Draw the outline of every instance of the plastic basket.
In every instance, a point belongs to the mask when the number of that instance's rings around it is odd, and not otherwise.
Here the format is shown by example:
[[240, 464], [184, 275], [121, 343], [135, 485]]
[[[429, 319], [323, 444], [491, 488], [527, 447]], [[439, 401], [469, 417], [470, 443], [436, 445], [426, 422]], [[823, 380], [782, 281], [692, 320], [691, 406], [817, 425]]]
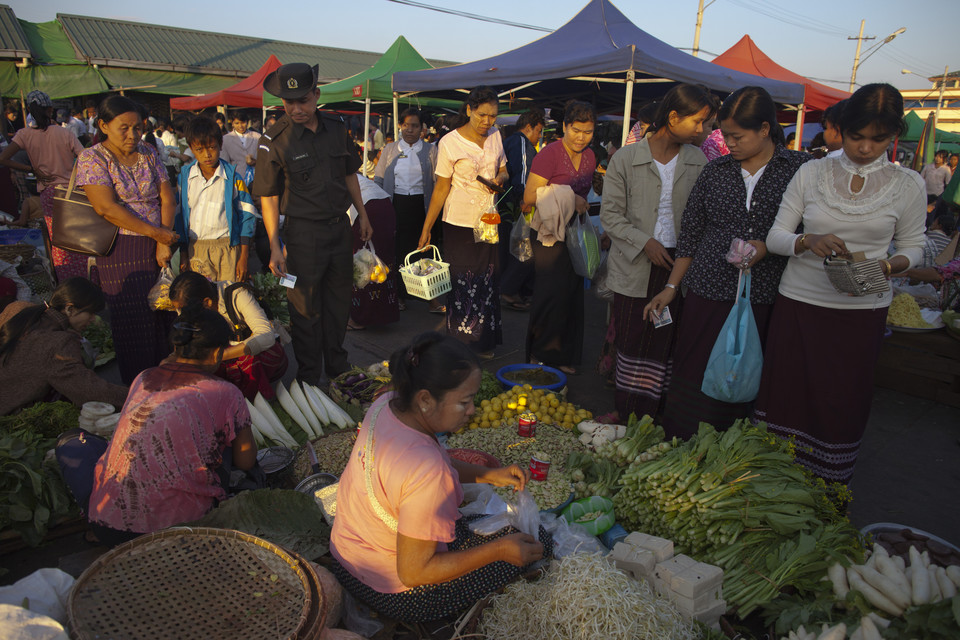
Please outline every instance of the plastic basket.
[[405, 288], [409, 294], [426, 300], [432, 300], [451, 290], [451, 281], [449, 269], [449, 263], [442, 262], [439, 250], [435, 245], [427, 245], [424, 250], [429, 247], [433, 249], [433, 260], [440, 265], [440, 269], [426, 276], [417, 275], [412, 271], [413, 265], [410, 261], [411, 256], [421, 252], [417, 250], [410, 252], [406, 257], [403, 265], [399, 268]]

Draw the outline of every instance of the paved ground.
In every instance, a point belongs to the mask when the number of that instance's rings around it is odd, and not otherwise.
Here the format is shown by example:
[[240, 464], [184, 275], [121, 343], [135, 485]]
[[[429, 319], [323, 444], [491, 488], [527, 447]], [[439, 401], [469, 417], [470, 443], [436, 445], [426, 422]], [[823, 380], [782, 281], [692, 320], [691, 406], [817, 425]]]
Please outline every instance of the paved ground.
[[[851, 508], [851, 518], [858, 527], [877, 522], [894, 522], [927, 531], [960, 546], [960, 500], [956, 497], [960, 484], [960, 410], [893, 391], [877, 388], [872, 413], [852, 487], [854, 498]], [[427, 302], [413, 300], [397, 324], [348, 332], [347, 345], [352, 363], [364, 365], [384, 359], [420, 332], [432, 329], [443, 330], [443, 317], [427, 313]], [[593, 370], [606, 324], [605, 306], [588, 293], [584, 356], [581, 373], [569, 379], [569, 399], [598, 414], [613, 410], [613, 393]], [[19, 551], [0, 558], [0, 565], [12, 570], [0, 578], [0, 584], [7, 584], [40, 567], [63, 564], [65, 569], [78, 573], [91, 560], [92, 546], [83, 542], [81, 534], [72, 534], [36, 550]], [[483, 365], [491, 372], [502, 366], [523, 361], [523, 345], [528, 317], [527, 313], [505, 310], [503, 315], [505, 344], [497, 349], [495, 358]], [[291, 354], [291, 367], [286, 376], [288, 382], [295, 374], [295, 361]], [[103, 373], [116, 380], [116, 369], [108, 366]]]

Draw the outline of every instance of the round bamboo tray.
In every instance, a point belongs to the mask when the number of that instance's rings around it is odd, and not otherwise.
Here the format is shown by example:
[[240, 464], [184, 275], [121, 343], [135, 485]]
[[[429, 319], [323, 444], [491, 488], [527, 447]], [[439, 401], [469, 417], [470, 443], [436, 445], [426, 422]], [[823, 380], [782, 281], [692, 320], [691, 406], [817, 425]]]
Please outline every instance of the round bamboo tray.
[[234, 530], [181, 527], [145, 535], [117, 547], [94, 562], [75, 583], [68, 600], [68, 614], [72, 637], [81, 640], [116, 638], [163, 640], [218, 639], [229, 640], [273, 638], [296, 640], [312, 637], [307, 627], [312, 609], [324, 608], [300, 562], [281, 548], [265, 540]]

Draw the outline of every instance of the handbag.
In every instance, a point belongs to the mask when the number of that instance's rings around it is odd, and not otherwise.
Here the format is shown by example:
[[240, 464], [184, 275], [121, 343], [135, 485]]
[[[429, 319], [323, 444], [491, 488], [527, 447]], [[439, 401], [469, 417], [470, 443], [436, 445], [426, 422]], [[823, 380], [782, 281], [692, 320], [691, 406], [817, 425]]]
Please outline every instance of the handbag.
[[735, 302], [723, 326], [711, 352], [704, 374], [701, 391], [711, 398], [729, 403], [742, 403], [754, 400], [759, 390], [763, 361], [761, 344], [750, 301], [750, 287], [751, 275], [749, 271], [741, 271]]
[[857, 252], [852, 255], [851, 259], [832, 257], [824, 258], [824, 268], [829, 280], [837, 292], [859, 297], [875, 293], [879, 294], [890, 290], [890, 285], [877, 259], [866, 259], [862, 252]]
[[96, 212], [82, 189], [75, 189], [77, 168], [75, 164], [67, 187], [60, 185], [55, 186], [52, 220], [52, 232], [51, 243], [56, 247], [85, 255], [106, 256], [112, 251], [119, 231], [118, 227]]

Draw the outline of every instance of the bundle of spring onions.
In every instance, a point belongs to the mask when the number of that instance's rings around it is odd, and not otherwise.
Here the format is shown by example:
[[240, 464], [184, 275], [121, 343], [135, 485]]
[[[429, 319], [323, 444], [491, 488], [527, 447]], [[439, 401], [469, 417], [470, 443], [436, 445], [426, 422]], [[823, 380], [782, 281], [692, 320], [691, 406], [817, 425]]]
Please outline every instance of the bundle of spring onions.
[[831, 501], [827, 487], [793, 462], [792, 444], [768, 433], [764, 425], [756, 426], [741, 420], [723, 434], [703, 423], [696, 437], [660, 453], [658, 459], [633, 462], [621, 477], [621, 489], [613, 499], [619, 522], [629, 530], [637, 530], [674, 540], [676, 551], [724, 568], [724, 598], [742, 617], [775, 598], [782, 588], [790, 586], [801, 592], [816, 593], [830, 588], [821, 579], [829, 565], [843, 557], [862, 558], [862, 546], [858, 534]]
[[303, 432], [306, 438], [293, 435], [273, 407], [258, 393], [253, 402], [247, 401], [248, 408], [251, 415], [253, 434], [258, 445], [265, 445], [268, 441], [294, 449], [300, 446], [300, 442], [308, 438], [313, 439], [323, 435], [324, 427], [344, 429], [357, 425], [350, 416], [317, 387], [294, 380], [290, 383], [289, 391], [280, 381], [276, 387], [278, 401], [283, 413]]
[[500, 640], [505, 638], [587, 640], [602, 638], [606, 640], [691, 640], [701, 637], [700, 630], [691, 622], [686, 620], [668, 600], [656, 594], [647, 583], [629, 578], [598, 554], [573, 553], [552, 564], [544, 576], [535, 583], [517, 582], [509, 584], [502, 594], [493, 597], [492, 605], [484, 611], [479, 630], [484, 638]]
[[633, 462], [640, 453], [663, 440], [664, 434], [662, 427], [655, 425], [653, 420], [648, 414], [639, 419], [631, 413], [626, 428], [626, 434], [623, 438], [603, 444], [597, 448], [595, 457], [612, 461], [619, 466], [624, 467]]

